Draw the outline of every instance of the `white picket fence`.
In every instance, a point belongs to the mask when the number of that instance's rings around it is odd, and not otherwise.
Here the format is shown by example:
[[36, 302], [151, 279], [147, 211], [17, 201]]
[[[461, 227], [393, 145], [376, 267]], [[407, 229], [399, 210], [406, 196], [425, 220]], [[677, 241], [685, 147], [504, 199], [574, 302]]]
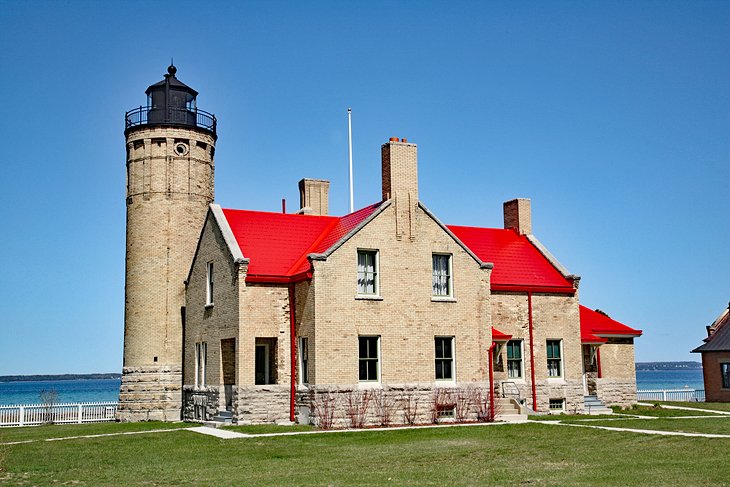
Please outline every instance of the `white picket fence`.
[[705, 402], [705, 393], [704, 389], [676, 389], [674, 390], [637, 390], [637, 399], [641, 401], [674, 401], [697, 402]]
[[0, 406], [0, 427], [36, 425], [50, 423], [58, 424], [77, 423], [86, 423], [110, 421], [114, 421], [118, 404], [117, 402], [93, 402], [91, 403], [68, 403], [49, 405], [40, 404]]

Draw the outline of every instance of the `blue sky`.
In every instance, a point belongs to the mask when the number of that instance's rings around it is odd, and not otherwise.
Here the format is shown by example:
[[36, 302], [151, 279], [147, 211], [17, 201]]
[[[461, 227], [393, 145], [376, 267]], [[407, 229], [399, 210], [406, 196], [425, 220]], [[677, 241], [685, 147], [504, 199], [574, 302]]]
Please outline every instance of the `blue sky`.
[[125, 209], [124, 112], [145, 102], [145, 87], [160, 80], [173, 56], [179, 79], [199, 91], [198, 106], [219, 117], [219, 138], [216, 150], [216, 200], [225, 207], [278, 211], [283, 197], [292, 209], [298, 202], [297, 181], [303, 177], [331, 179], [331, 212], [341, 215], [348, 210], [347, 107], [352, 106], [356, 207], [380, 199], [380, 145], [393, 135], [419, 144], [420, 198], [446, 224], [501, 227], [501, 202], [516, 197], [532, 198], [534, 233], [571, 272], [581, 275], [581, 302], [645, 332], [636, 347], [637, 360], [700, 360], [688, 351], [699, 344], [708, 325], [730, 301], [729, 215], [730, 145], [730, 3], [726, 2], [189, 2], [4, 2], [0, 14], [0, 89], [2, 93], [0, 206], [2, 277], [0, 281], [0, 374], [109, 372], [122, 370]]

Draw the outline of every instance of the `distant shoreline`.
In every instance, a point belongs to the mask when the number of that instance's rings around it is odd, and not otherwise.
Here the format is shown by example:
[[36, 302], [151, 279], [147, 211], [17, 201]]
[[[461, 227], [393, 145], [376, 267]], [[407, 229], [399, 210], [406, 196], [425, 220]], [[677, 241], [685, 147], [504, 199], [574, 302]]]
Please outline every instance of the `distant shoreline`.
[[702, 370], [702, 363], [693, 361], [678, 361], [676, 362], [636, 362], [636, 370], [669, 370], [673, 371], [680, 370]]
[[0, 383], [17, 382], [52, 381], [77, 380], [88, 380], [111, 379], [121, 379], [121, 373], [94, 373], [92, 374], [57, 374], [35, 375], [14, 375], [0, 376]]

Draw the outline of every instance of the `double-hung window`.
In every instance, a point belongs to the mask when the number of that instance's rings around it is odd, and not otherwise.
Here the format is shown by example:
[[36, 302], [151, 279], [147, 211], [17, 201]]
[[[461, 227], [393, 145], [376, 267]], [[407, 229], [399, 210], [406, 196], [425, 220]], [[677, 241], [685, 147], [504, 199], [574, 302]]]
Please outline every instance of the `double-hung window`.
[[375, 382], [380, 380], [379, 354], [379, 346], [380, 336], [358, 336], [359, 346], [359, 381], [364, 382]]
[[206, 265], [206, 306], [213, 306], [214, 278], [214, 266], [213, 262], [208, 262]]
[[207, 352], [207, 342], [199, 342], [195, 344], [195, 387], [205, 387], [206, 383]]
[[432, 279], [432, 284], [433, 296], [440, 297], [450, 297], [452, 294], [451, 269], [451, 255], [447, 254], [433, 254], [432, 257], [433, 264]]
[[511, 340], [506, 344], [507, 352], [507, 360], [508, 378], [523, 378], [522, 340]]
[[361, 295], [378, 295], [379, 291], [378, 278], [378, 252], [375, 250], [358, 250], [357, 255], [357, 293]]
[[730, 389], [730, 363], [724, 363], [720, 364], [721, 368], [722, 386], [722, 388], [726, 389]]
[[547, 340], [547, 359], [548, 377], [561, 377], [562, 375], [561, 341], [562, 340]]
[[453, 347], [454, 337], [435, 337], [435, 376], [436, 380], [454, 380], [454, 345]]
[[306, 384], [309, 382], [308, 375], [308, 337], [299, 337], [299, 367], [300, 371], [299, 378], [299, 384]]

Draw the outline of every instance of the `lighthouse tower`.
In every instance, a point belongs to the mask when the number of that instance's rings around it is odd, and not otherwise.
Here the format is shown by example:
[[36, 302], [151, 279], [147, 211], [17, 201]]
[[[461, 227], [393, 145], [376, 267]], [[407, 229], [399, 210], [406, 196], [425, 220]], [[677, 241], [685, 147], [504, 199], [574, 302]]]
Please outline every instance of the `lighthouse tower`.
[[209, 204], [214, 200], [214, 154], [216, 137], [216, 117], [196, 107], [197, 92], [176, 78], [176, 66], [170, 65], [163, 80], [146, 89], [147, 104], [125, 113], [127, 187], [126, 192], [126, 260], [124, 358], [118, 417], [125, 421], [148, 420], [179, 420], [181, 407], [183, 323], [184, 317], [184, 281], [187, 275]]

